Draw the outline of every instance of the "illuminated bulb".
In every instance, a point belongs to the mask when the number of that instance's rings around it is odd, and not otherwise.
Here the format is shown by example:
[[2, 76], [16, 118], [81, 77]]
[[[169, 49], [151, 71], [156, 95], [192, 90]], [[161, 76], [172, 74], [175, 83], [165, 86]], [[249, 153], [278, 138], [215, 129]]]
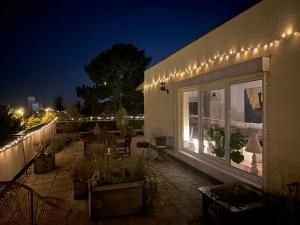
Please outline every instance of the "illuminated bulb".
[[264, 49], [267, 49], [268, 47], [268, 45], [266, 43], [264, 46]]
[[281, 36], [283, 37], [281, 38], [285, 38], [286, 36], [286, 34], [284, 32]]
[[227, 61], [229, 57], [227, 54], [226, 57]]
[[232, 55], [233, 53], [233, 51], [230, 51], [229, 54]]
[[273, 46], [273, 42], [272, 41], [269, 45], [271, 48]]
[[245, 51], [244, 50], [244, 48], [241, 48], [241, 52]]
[[294, 35], [297, 35], [298, 33], [299, 32], [294, 32]]
[[258, 48], [254, 48], [254, 53], [258, 52]]

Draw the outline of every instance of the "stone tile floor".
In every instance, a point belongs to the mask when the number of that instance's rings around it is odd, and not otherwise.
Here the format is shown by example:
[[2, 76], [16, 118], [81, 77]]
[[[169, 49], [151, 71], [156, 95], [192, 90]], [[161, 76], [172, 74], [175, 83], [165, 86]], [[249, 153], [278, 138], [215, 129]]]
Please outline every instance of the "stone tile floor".
[[[204, 174], [200, 173], [173, 159], [151, 162], [153, 166], [159, 173], [160, 180], [159, 187], [159, 197], [154, 202], [152, 208], [142, 215], [127, 216], [102, 220], [95, 222], [89, 221], [88, 212], [87, 200], [74, 200], [73, 193], [73, 185], [68, 171], [75, 162], [83, 159], [83, 142], [73, 142], [62, 151], [56, 154], [56, 161], [57, 169], [51, 172], [43, 174], [34, 174], [32, 165], [25, 174], [18, 179], [29, 186], [42, 195], [54, 196], [63, 199], [72, 211], [68, 219], [68, 224], [75, 225], [93, 224], [106, 225], [162, 225], [166, 224], [171, 225], [186, 225], [209, 224], [218, 224], [223, 221], [216, 219], [212, 219], [202, 216], [202, 195], [195, 189], [199, 186], [203, 186], [213, 184], [217, 182]], [[133, 147], [132, 155], [138, 154], [141, 150]]]

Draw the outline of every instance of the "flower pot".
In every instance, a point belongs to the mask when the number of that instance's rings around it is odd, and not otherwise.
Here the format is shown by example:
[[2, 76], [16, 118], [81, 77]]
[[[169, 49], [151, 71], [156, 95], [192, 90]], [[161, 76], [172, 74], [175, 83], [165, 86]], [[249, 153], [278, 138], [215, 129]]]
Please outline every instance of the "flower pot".
[[34, 165], [34, 172], [37, 174], [42, 173], [49, 172], [55, 169], [55, 154], [51, 154], [47, 155], [40, 156], [35, 160]]
[[94, 187], [89, 185], [89, 197], [88, 201], [89, 205], [89, 214], [90, 218], [94, 220], [102, 218], [106, 218], [133, 214], [142, 213], [144, 209], [144, 204], [143, 191], [144, 181], [138, 181], [132, 182], [118, 184], [99, 186]]
[[88, 195], [88, 184], [85, 182], [76, 181], [75, 183], [74, 181], [74, 199], [77, 200], [87, 199]]

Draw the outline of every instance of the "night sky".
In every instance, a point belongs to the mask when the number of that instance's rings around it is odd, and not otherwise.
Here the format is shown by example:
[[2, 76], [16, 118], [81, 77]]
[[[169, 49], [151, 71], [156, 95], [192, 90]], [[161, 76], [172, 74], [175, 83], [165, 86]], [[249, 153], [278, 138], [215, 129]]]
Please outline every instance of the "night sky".
[[92, 58], [105, 49], [109, 48], [115, 43], [133, 43], [137, 48], [145, 50], [146, 55], [152, 57], [151, 65], [155, 64], [173, 52], [199, 37], [257, 2], [257, 0], [185, 0], [137, 1], [97, 0], [92, 1], [86, 0], [1, 0], [0, 11], [0, 74], [1, 78], [0, 85], [0, 104], [8, 104], [15, 105], [26, 104], [26, 96], [35, 96], [37, 100], [46, 105], [52, 104], [54, 97], [58, 95], [62, 96], [66, 103], [72, 104], [77, 100], [75, 87], [84, 84], [91, 84], [88, 77], [83, 68]]

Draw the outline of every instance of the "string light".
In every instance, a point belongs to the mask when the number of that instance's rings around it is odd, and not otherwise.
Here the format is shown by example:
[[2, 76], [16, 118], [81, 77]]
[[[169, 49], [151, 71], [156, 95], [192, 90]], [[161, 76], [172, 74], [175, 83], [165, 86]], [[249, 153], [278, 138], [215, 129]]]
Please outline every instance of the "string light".
[[[209, 63], [212, 64], [217, 60], [221, 62], [224, 58], [227, 60], [231, 57], [235, 55], [239, 58], [242, 52], [247, 53], [253, 51], [253, 54], [257, 54], [260, 48], [265, 50], [274, 46], [278, 45], [281, 40], [291, 36], [298, 36], [299, 32], [297, 31], [292, 32], [292, 30], [290, 30], [286, 32], [281, 34], [281, 38], [276, 40], [271, 41], [267, 43], [260, 43], [255, 46], [257, 47], [242, 47], [239, 51], [229, 50], [228, 52], [221, 55], [215, 54], [212, 58], [210, 57], [206, 60], [203, 61], [199, 63], [199, 67], [198, 68], [196, 63], [193, 68], [189, 65], [186, 69], [181, 72], [179, 70], [178, 72], [173, 74], [171, 73], [165, 78], [165, 82], [166, 81], [170, 80], [172, 77], [176, 77], [183, 78], [184, 76], [191, 75], [192, 77], [193, 73], [189, 74], [193, 70], [191, 69], [199, 71], [204, 68], [206, 69], [209, 67]], [[146, 90], [153, 87], [155, 83], [160, 83], [158, 78], [158, 81], [152, 81], [152, 83], [145, 84], [144, 87]]]
[[22, 137], [19, 137], [13, 141], [6, 145], [2, 148], [0, 149], [0, 153], [12, 147], [17, 144], [21, 141], [25, 140], [38, 132], [39, 132], [45, 129], [54, 123], [57, 119], [56, 117], [53, 121], [48, 124], [44, 126], [38, 130], [31, 132]]

